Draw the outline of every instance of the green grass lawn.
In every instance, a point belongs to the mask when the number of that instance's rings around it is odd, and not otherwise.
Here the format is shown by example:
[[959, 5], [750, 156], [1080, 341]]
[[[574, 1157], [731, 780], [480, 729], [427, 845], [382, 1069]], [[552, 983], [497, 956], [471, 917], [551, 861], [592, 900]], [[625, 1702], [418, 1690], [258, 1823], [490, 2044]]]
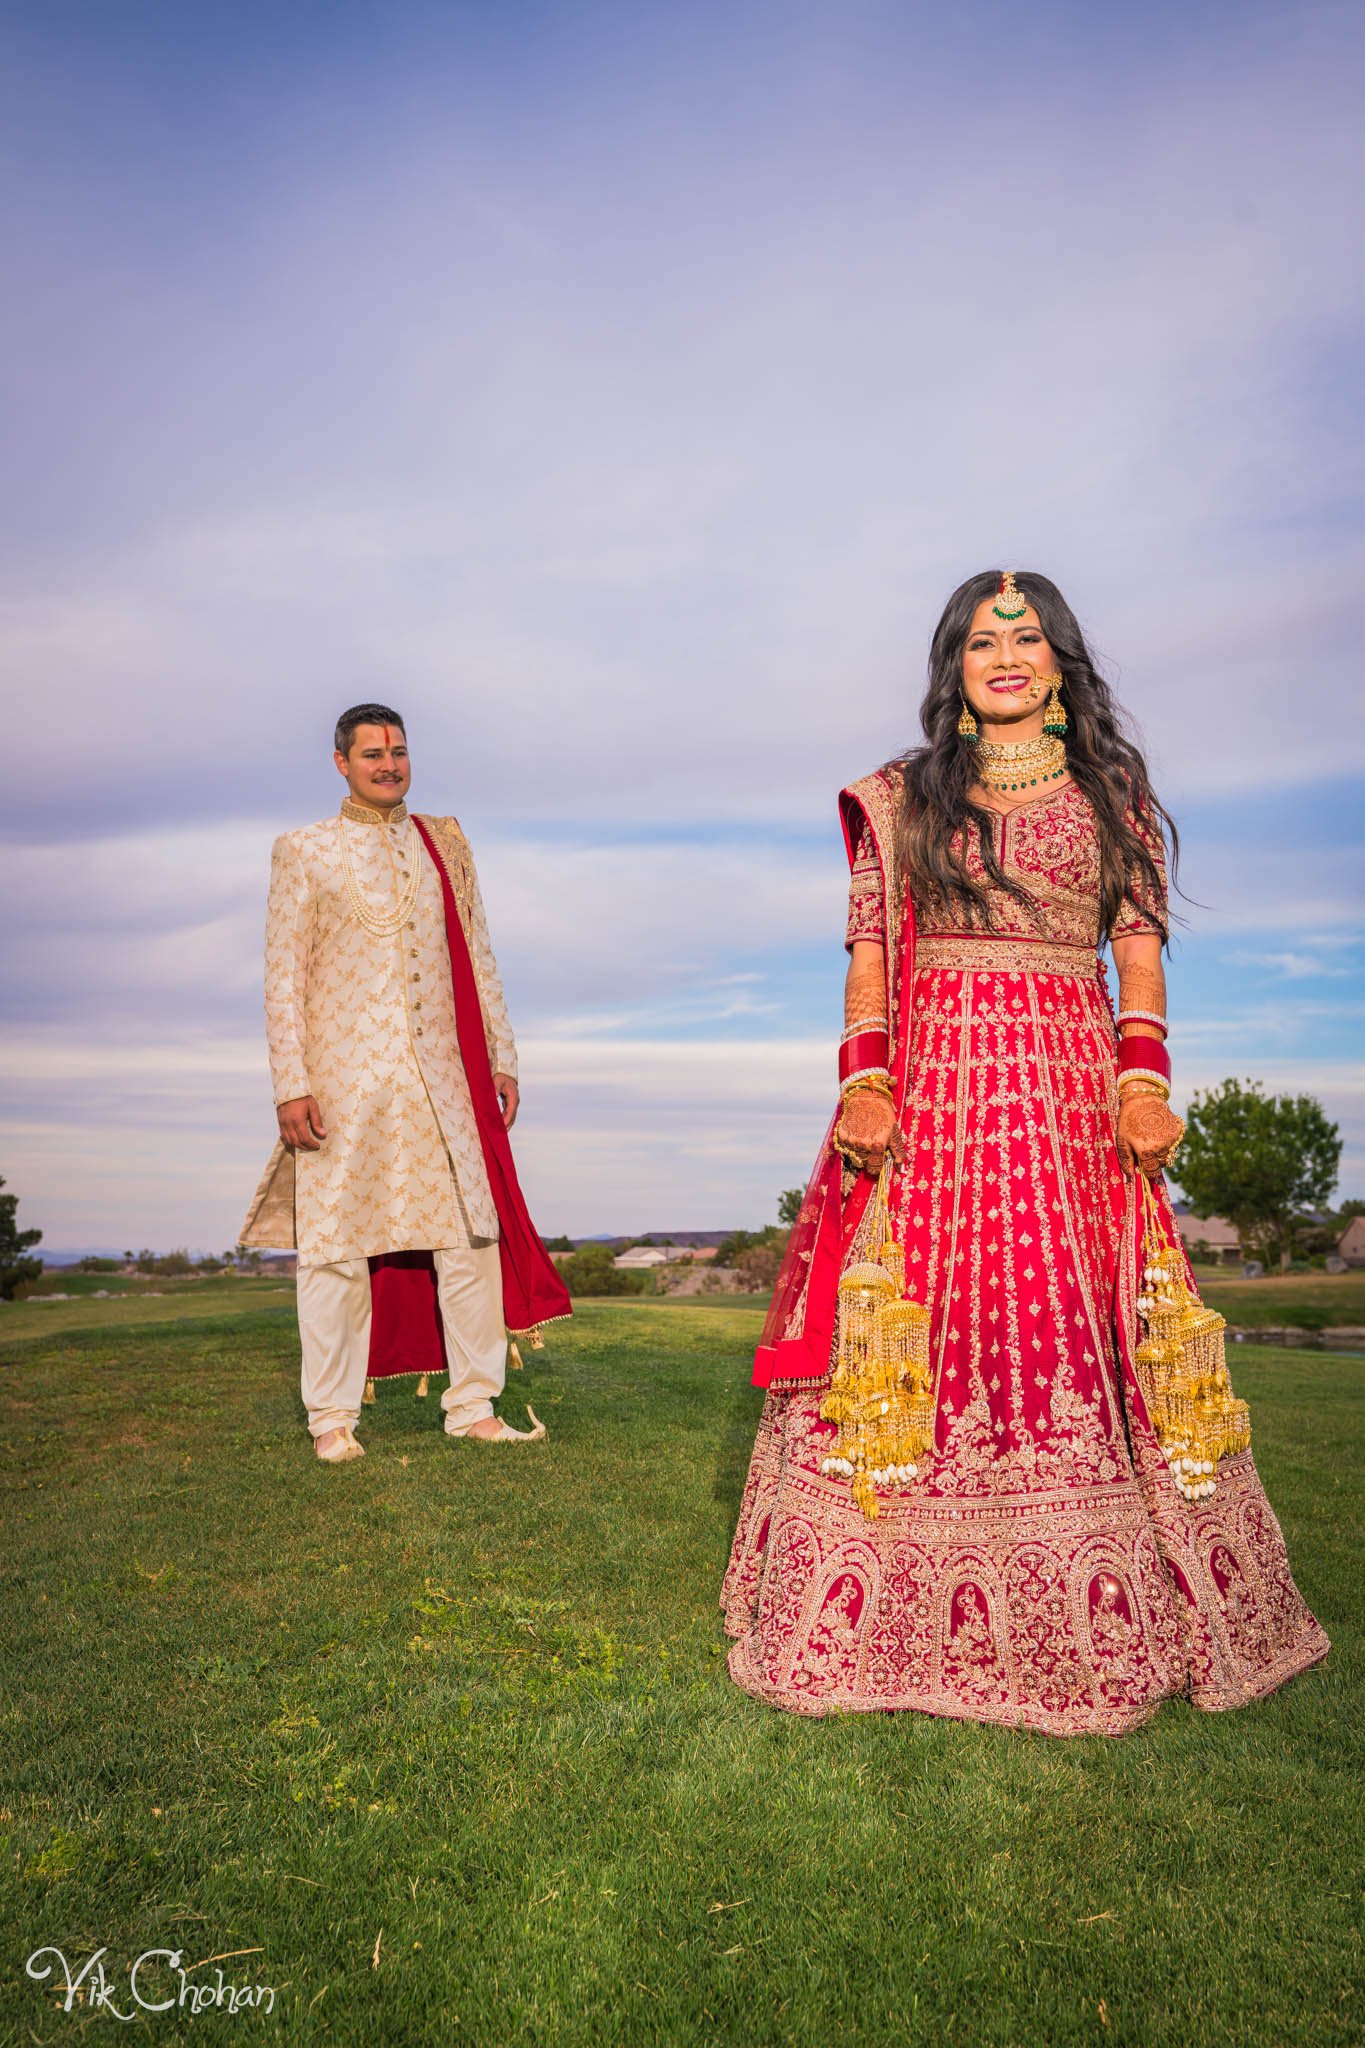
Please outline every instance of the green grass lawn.
[[71, 1289], [73, 1299], [38, 1298], [35, 1294], [11, 1303], [0, 1303], [0, 1356], [8, 1356], [15, 1342], [37, 1337], [213, 1318], [235, 1317], [250, 1311], [272, 1311], [292, 1330], [295, 1317], [295, 1293], [293, 1277], [133, 1281], [122, 1275], [122, 1287], [110, 1287], [110, 1300], [90, 1298], [102, 1281], [96, 1276], [77, 1276], [59, 1289], [45, 1290], [45, 1296]]
[[1332, 1325], [1365, 1327], [1365, 1268], [1336, 1276], [1321, 1273], [1268, 1275], [1257, 1281], [1244, 1281], [1236, 1271], [1211, 1272], [1201, 1269], [1197, 1275], [1201, 1293], [1231, 1324], [1249, 1328], [1287, 1326], [1317, 1329]]
[[[334, 1469], [313, 1462], [297, 1406], [295, 1337], [287, 1314], [231, 1284], [237, 1314], [168, 1322], [119, 1302], [96, 1328], [0, 1322], [7, 1498], [0, 2040], [56, 2044], [109, 2023], [80, 2004], [68, 2015], [23, 1972], [30, 1951], [54, 1943], [80, 1963], [103, 1944], [115, 2003], [128, 2008], [127, 1964], [145, 1948], [180, 1948], [198, 1980], [275, 1986], [275, 2013], [239, 2012], [233, 2037], [346, 2043], [823, 2044], [1323, 2044], [1359, 2039], [1359, 1732], [1365, 1719], [1358, 1628], [1363, 1362], [1248, 1348], [1233, 1360], [1301, 1585], [1336, 1642], [1330, 1661], [1254, 1709], [1204, 1717], [1177, 1703], [1126, 1741], [1058, 1740], [914, 1716], [782, 1717], [729, 1684], [715, 1603], [758, 1405], [746, 1379], [759, 1313], [717, 1304], [590, 1303], [513, 1382], [506, 1410], [518, 1420], [528, 1393], [551, 1437], [528, 1451], [447, 1442], [436, 1405], [396, 1381], [364, 1415], [365, 1461]], [[136, 2021], [165, 2041], [223, 2039], [221, 2018], [170, 2014]]]

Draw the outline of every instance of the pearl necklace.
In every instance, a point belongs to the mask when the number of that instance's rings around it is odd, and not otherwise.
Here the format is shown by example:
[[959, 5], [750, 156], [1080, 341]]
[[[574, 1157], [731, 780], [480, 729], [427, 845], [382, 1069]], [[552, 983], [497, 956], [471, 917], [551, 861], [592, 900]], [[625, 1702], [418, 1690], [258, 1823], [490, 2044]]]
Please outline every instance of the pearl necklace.
[[996, 743], [980, 740], [973, 749], [973, 766], [978, 782], [992, 790], [1011, 793], [1056, 781], [1067, 772], [1066, 747], [1061, 737], [1045, 734], [1034, 739], [1012, 743]]
[[393, 938], [404, 928], [411, 918], [416, 905], [422, 879], [422, 870], [415, 862], [409, 879], [400, 891], [397, 867], [387, 827], [382, 830], [397, 899], [393, 910], [378, 911], [365, 899], [355, 872], [344, 817], [341, 821], [341, 850], [343, 874], [352, 911], [362, 928], [372, 935], [381, 938]]

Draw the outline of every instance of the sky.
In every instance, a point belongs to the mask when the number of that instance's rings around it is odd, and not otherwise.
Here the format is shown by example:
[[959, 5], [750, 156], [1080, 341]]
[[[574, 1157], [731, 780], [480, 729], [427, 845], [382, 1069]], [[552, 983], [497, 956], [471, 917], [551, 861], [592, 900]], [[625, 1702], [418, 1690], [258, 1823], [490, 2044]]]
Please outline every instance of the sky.
[[0, 1007], [0, 1173], [49, 1248], [231, 1245], [274, 1137], [261, 1014], [261, 931], [271, 838], [336, 809], [330, 730], [344, 705], [379, 696], [407, 719], [417, 808], [458, 814], [472, 841], [521, 1052], [518, 1162], [537, 1223], [555, 1234], [759, 1226], [808, 1171], [830, 1107], [845, 958], [837, 790], [914, 740], [929, 634], [950, 589], [981, 566], [1036, 567], [1059, 581], [1107, 667], [1182, 833], [1185, 901], [1168, 971], [1177, 1102], [1231, 1075], [1319, 1097], [1344, 1130], [1341, 1194], [1365, 1195], [1365, 927], [1360, 797], [1365, 727], [1354, 708], [1365, 547], [1362, 488], [1361, 11], [1352, 5], [832, 4], [350, 0], [8, 0], [0, 14], [0, 218], [7, 286], [0, 378], [9, 488], [0, 502], [0, 652], [6, 708], [6, 964]]

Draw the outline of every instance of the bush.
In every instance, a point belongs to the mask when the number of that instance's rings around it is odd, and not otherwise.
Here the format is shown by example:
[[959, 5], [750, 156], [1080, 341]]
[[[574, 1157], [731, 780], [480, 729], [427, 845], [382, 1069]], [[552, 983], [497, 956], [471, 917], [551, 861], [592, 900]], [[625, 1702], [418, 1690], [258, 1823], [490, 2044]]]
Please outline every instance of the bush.
[[143, 1275], [162, 1277], [182, 1277], [193, 1273], [195, 1269], [186, 1249], [181, 1246], [164, 1255], [157, 1255], [146, 1249], [138, 1253], [135, 1262], [136, 1270]]
[[572, 1296], [597, 1295], [636, 1295], [654, 1292], [654, 1275], [648, 1271], [623, 1271], [615, 1269], [613, 1252], [606, 1245], [589, 1245], [582, 1248], [559, 1264], [559, 1272]]
[[777, 1241], [753, 1245], [740, 1252], [734, 1262], [746, 1290], [755, 1293], [770, 1292], [776, 1282], [782, 1263], [786, 1233], [781, 1233]]
[[[715, 1263], [718, 1267], [732, 1267], [742, 1270], [745, 1255], [754, 1252], [766, 1252], [776, 1249], [779, 1265], [790, 1236], [790, 1228], [774, 1224], [758, 1232], [736, 1231], [723, 1241], [717, 1251]], [[777, 1267], [773, 1267], [773, 1276], [775, 1280]], [[766, 1270], [765, 1261], [759, 1264]]]
[[78, 1272], [92, 1274], [106, 1274], [120, 1272], [122, 1265], [121, 1261], [111, 1257], [87, 1256], [77, 1261], [74, 1270]]

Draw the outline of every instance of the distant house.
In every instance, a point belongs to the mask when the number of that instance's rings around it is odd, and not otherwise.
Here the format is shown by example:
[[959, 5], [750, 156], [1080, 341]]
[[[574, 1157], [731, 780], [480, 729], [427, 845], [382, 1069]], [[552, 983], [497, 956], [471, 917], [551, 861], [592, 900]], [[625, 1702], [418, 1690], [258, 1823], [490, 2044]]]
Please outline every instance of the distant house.
[[634, 1270], [651, 1269], [670, 1264], [714, 1260], [717, 1247], [696, 1247], [688, 1245], [670, 1244], [651, 1246], [636, 1246], [618, 1255], [612, 1262], [617, 1270]]
[[1232, 1266], [1241, 1263], [1242, 1252], [1239, 1234], [1233, 1223], [1220, 1217], [1203, 1218], [1187, 1213], [1177, 1213], [1176, 1219], [1187, 1251], [1191, 1257], [1205, 1262]]
[[1351, 1268], [1365, 1266], [1365, 1216], [1357, 1215], [1350, 1220], [1338, 1240], [1337, 1249], [1338, 1256]]

